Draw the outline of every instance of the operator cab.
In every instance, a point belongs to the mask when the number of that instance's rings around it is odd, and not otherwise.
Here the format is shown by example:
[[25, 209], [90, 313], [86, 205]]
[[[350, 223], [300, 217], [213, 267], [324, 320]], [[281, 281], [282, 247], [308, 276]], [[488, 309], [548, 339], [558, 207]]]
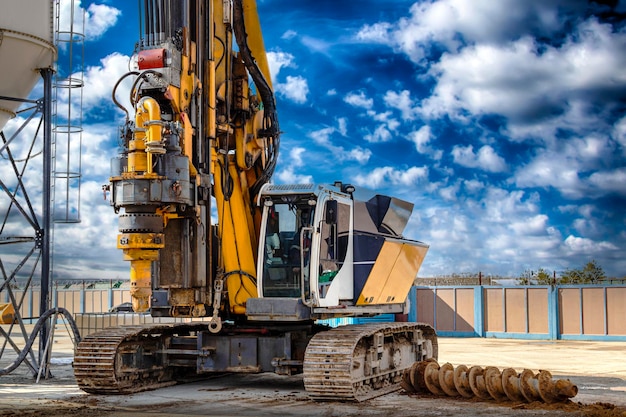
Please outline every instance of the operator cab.
[[[312, 185], [289, 186], [271, 185], [264, 188], [261, 192], [263, 211], [261, 234], [264, 238], [259, 248], [259, 258], [257, 274], [259, 285], [259, 298], [301, 298], [306, 304], [318, 306], [326, 304], [332, 282], [344, 275], [346, 282], [344, 286], [338, 285], [332, 304], [338, 305], [340, 292], [346, 298], [352, 298], [352, 265], [345, 262], [348, 250], [352, 210], [352, 200], [350, 194], [342, 191], [340, 186]], [[345, 287], [343, 291], [339, 291], [339, 287]]]
[[402, 234], [413, 208], [413, 204], [399, 199], [361, 190], [355, 192], [354, 187], [340, 183], [332, 185], [265, 185], [260, 191], [257, 203], [263, 209], [257, 267], [257, 280], [258, 298], [249, 298], [246, 304], [246, 316], [253, 320], [299, 320], [356, 315], [373, 315], [387, 313], [398, 313], [404, 310], [406, 298], [428, 248], [424, 243], [404, 238]]

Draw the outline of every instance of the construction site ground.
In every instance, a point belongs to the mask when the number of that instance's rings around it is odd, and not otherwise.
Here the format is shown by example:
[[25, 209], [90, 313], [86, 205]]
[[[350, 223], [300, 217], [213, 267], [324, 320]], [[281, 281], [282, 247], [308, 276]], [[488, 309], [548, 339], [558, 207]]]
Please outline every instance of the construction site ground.
[[[564, 404], [520, 403], [471, 400], [427, 395], [408, 395], [401, 391], [361, 403], [315, 402], [307, 397], [301, 376], [286, 377], [268, 373], [253, 375], [232, 374], [216, 376], [203, 380], [147, 392], [124, 396], [87, 395], [76, 386], [72, 370], [73, 346], [68, 336], [60, 329], [56, 332], [50, 368], [53, 377], [35, 383], [31, 370], [24, 364], [9, 375], [0, 376], [0, 416], [130, 416], [134, 417], [155, 416], [392, 416], [613, 416], [626, 417], [626, 342], [554, 341], [466, 338], [440, 338], [439, 363], [444, 363], [487, 366], [512, 367], [516, 369], [549, 370], [557, 378], [569, 379], [578, 386], [578, 394], [571, 402]], [[0, 370], [9, 365], [16, 356], [8, 346], [0, 362]]]

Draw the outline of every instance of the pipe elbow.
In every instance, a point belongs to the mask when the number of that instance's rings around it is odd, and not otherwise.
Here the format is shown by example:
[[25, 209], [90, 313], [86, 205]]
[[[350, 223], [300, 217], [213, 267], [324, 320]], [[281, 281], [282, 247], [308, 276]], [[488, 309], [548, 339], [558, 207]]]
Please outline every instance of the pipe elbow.
[[160, 106], [154, 98], [149, 97], [145, 97], [140, 100], [139, 106], [147, 115], [147, 120], [142, 124], [147, 130], [147, 135], [146, 142], [161, 142], [161, 115]]

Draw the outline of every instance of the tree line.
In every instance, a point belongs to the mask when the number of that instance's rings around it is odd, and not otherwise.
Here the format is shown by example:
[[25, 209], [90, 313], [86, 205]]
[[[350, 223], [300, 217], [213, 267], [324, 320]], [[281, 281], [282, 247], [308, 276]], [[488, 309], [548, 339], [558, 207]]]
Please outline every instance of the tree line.
[[607, 278], [603, 269], [596, 260], [591, 260], [581, 267], [574, 269], [567, 269], [557, 276], [556, 273], [550, 273], [541, 267], [537, 271], [529, 270], [525, 270], [517, 279], [518, 283], [522, 285], [531, 285], [535, 284], [540, 285], [565, 284], [595, 284], [599, 283]]

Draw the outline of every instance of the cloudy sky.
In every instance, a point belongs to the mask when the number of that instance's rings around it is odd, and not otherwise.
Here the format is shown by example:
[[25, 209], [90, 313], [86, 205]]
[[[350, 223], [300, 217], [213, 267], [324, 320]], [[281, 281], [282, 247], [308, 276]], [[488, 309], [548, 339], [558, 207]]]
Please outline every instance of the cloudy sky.
[[[411, 201], [416, 205], [405, 236], [431, 244], [419, 276], [481, 271], [485, 274], [519, 276], [525, 269], [556, 271], [580, 267], [594, 258], [610, 276], [626, 276], [626, 46], [626, 1], [530, 0], [449, 0], [427, 1], [403, 0], [317, 1], [259, 0], [258, 7], [274, 79], [282, 136], [279, 163], [273, 181], [277, 183], [328, 182], [341, 180]], [[110, 159], [116, 152], [118, 127], [124, 116], [110, 101], [112, 85], [128, 70], [128, 60], [138, 36], [136, 3], [119, 0], [81, 1], [86, 14], [84, 125], [82, 159], [81, 224], [55, 227], [55, 277], [126, 277], [128, 268], [115, 248], [116, 217], [102, 196], [101, 185], [108, 181]]]

